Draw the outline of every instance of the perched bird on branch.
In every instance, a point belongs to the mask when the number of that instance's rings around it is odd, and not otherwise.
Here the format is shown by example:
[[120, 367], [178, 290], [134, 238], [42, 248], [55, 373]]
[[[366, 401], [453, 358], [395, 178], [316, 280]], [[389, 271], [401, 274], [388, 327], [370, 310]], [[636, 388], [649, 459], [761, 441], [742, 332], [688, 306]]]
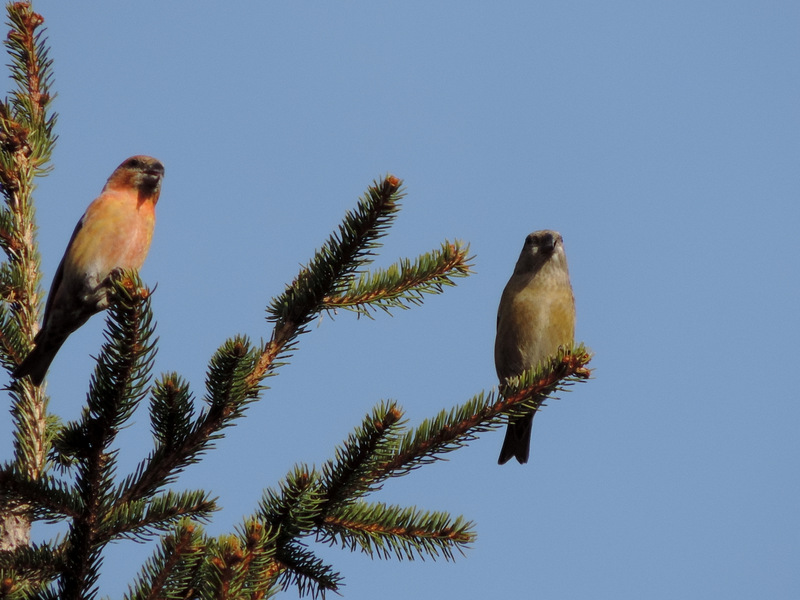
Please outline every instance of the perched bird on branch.
[[140, 155], [128, 158], [112, 173], [99, 196], [89, 206], [77, 225], [55, 274], [46, 304], [42, 327], [34, 339], [35, 347], [12, 373], [17, 379], [28, 375], [37, 386], [41, 384], [52, 361], [67, 337], [81, 326], [93, 315], [107, 308], [110, 277], [120, 270], [141, 268], [149, 250], [155, 222], [155, 207], [159, 198], [164, 171], [162, 163], [155, 158]]
[[[541, 230], [528, 235], [512, 275], [503, 292], [498, 311], [495, 347], [495, 366], [501, 385], [507, 378], [521, 375], [527, 370], [545, 362], [558, 352], [559, 347], [574, 344], [575, 308], [562, 237], [557, 231]], [[502, 465], [513, 457], [521, 464], [528, 462], [532, 424], [535, 411], [528, 414], [511, 418], [498, 461]]]

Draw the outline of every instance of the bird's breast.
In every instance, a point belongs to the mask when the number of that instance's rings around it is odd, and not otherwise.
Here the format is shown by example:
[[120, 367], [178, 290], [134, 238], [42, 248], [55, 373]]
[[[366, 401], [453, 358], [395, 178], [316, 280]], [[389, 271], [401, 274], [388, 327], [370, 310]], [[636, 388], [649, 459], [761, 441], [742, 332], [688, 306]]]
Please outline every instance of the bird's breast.
[[137, 203], [135, 194], [117, 194], [109, 193], [103, 195], [90, 205], [82, 220], [81, 228], [77, 231], [67, 252], [69, 267], [80, 273], [96, 275], [101, 281], [114, 269], [140, 269], [150, 247], [155, 221], [154, 208], [151, 202]]
[[557, 352], [560, 346], [569, 345], [574, 341], [575, 315], [573, 294], [569, 285], [547, 286], [527, 285], [514, 289], [513, 285], [504, 292], [498, 314], [497, 334], [495, 346], [495, 359], [498, 375], [501, 379], [518, 375], [546, 360]]

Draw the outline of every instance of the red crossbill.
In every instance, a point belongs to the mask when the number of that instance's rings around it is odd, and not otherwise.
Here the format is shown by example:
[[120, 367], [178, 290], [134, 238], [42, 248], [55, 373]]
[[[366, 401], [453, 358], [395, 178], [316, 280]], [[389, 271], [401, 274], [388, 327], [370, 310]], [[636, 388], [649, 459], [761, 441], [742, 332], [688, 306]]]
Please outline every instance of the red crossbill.
[[[507, 378], [516, 376], [544, 362], [557, 353], [559, 347], [574, 343], [575, 308], [562, 237], [557, 231], [541, 230], [528, 235], [513, 273], [502, 294], [498, 311], [495, 347], [495, 366], [501, 385]], [[511, 418], [497, 463], [504, 464], [513, 456], [521, 464], [528, 462], [534, 413]]]
[[14, 371], [13, 376], [19, 378], [29, 375], [36, 386], [41, 384], [52, 361], [67, 337], [81, 326], [93, 315], [107, 308], [110, 276], [117, 270], [141, 268], [149, 249], [155, 222], [155, 206], [159, 198], [164, 169], [161, 162], [149, 156], [134, 156], [126, 160], [112, 173], [99, 196], [89, 206], [77, 225], [55, 274], [45, 308], [43, 324], [34, 341], [35, 347]]

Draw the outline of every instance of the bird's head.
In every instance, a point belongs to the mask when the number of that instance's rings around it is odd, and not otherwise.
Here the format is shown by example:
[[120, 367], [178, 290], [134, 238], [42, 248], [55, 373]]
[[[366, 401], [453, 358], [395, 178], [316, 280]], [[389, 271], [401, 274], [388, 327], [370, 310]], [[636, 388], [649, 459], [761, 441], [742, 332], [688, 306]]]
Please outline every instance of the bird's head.
[[561, 234], [551, 230], [540, 230], [531, 233], [527, 236], [514, 272], [518, 274], [529, 273], [534, 274], [552, 261], [555, 266], [566, 268], [566, 258]]
[[158, 160], [152, 157], [143, 155], [138, 155], [126, 159], [112, 174], [105, 187], [128, 188], [134, 188], [139, 194], [140, 198], [151, 199], [156, 202], [160, 193], [161, 183], [165, 172], [163, 164]]

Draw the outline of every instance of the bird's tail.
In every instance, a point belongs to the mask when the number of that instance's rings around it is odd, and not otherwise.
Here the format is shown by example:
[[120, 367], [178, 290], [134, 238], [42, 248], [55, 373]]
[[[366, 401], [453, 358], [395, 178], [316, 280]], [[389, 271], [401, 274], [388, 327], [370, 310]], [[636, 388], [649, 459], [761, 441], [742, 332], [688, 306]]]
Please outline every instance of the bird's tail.
[[528, 462], [530, 450], [530, 442], [532, 430], [532, 425], [535, 412], [533, 412], [528, 415], [518, 417], [509, 422], [499, 458], [497, 464], [504, 464], [513, 457], [522, 465]]
[[18, 379], [26, 376], [30, 376], [33, 383], [38, 386], [41, 385], [50, 366], [58, 351], [66, 339], [66, 337], [53, 339], [52, 335], [42, 339], [37, 335], [34, 348], [12, 373], [13, 377]]

